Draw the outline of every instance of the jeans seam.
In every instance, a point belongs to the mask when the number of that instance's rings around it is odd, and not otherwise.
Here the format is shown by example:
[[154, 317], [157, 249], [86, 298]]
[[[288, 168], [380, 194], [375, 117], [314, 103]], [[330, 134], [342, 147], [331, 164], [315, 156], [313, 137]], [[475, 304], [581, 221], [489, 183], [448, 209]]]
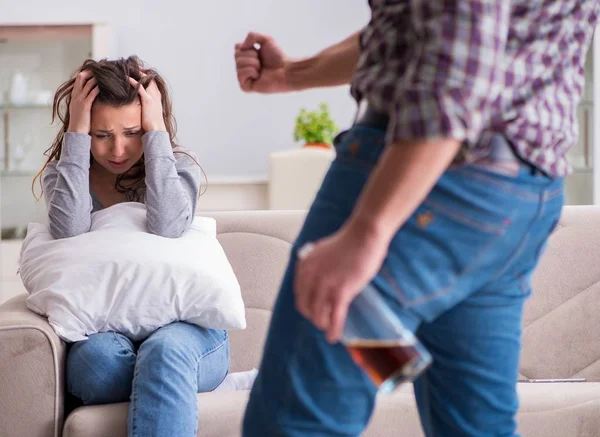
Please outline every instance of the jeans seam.
[[[548, 193], [544, 192], [538, 196], [539, 202], [538, 208], [534, 217], [528, 225], [523, 238], [522, 238], [512, 254], [492, 278], [489, 282], [495, 281], [508, 269], [511, 264], [520, 254], [526, 243], [529, 239], [529, 234], [531, 230], [539, 220], [544, 215], [546, 204], [545, 200], [549, 197]], [[519, 284], [519, 288], [523, 291], [522, 287]], [[515, 278], [520, 281], [521, 277]], [[524, 296], [526, 292], [521, 295]]]
[[499, 189], [524, 201], [531, 202], [536, 202], [539, 198], [539, 194], [516, 188], [511, 182], [503, 182], [496, 180], [492, 177], [481, 173], [473, 169], [468, 166], [461, 166], [451, 172], [459, 172], [465, 174], [483, 183], [493, 185]]
[[511, 255], [504, 264], [500, 267], [496, 273], [489, 282], [493, 282], [497, 280], [505, 271], [516, 258], [521, 255], [521, 251], [525, 246], [529, 239], [529, 232], [533, 226], [537, 218], [528, 226], [527, 231], [524, 237], [520, 239], [519, 243]]
[[376, 163], [369, 161], [365, 159], [353, 157], [351, 158], [340, 153], [334, 160], [341, 164], [345, 164], [351, 166], [365, 170], [372, 170]]
[[[231, 364], [229, 361], [227, 368], [225, 372], [225, 374], [219, 382], [211, 391], [213, 391], [221, 385], [230, 372]], [[198, 376], [200, 373], [200, 364], [201, 360], [200, 358], [197, 362], [197, 366], [196, 373]], [[212, 351], [215, 352], [220, 349], [220, 347], [215, 349]], [[222, 343], [224, 344], [222, 345], [226, 345], [227, 341], [226, 341]], [[211, 354], [206, 354], [205, 357], [209, 355]]]
[[504, 232], [509, 222], [504, 222], [502, 226], [484, 223], [453, 210], [437, 202], [427, 198], [423, 203], [423, 206], [431, 206], [432, 209], [435, 209], [448, 215], [455, 220], [463, 223], [468, 226], [472, 226], [478, 230], [485, 232], [496, 234], [500, 234]]
[[[213, 391], [221, 385], [229, 374], [230, 374], [230, 368], [231, 368], [230, 364], [229, 364], [226, 369], [225, 374], [223, 377], [215, 387], [210, 391]], [[199, 374], [199, 372], [200, 362], [198, 362], [197, 374]]]
[[[196, 436], [198, 432], [199, 409], [200, 408], [195, 408], [194, 427], [194, 431], [193, 435]], [[198, 384], [198, 376], [200, 373], [200, 360], [198, 360], [196, 368], [196, 373], [195, 371], [196, 376], [195, 381], [196, 379], [196, 390], [194, 391], [198, 392], [199, 391]]]
[[127, 345], [123, 343], [119, 337], [116, 332], [113, 332], [113, 337], [121, 347], [122, 347], [129, 352], [133, 354], [134, 354], [134, 350], [127, 344]]
[[432, 417], [431, 410], [431, 405], [429, 391], [429, 383], [427, 375], [427, 371], [423, 375], [423, 384], [424, 388], [423, 389], [424, 393], [423, 395], [425, 399], [427, 419], [427, 423], [426, 430], [430, 431], [431, 434], [425, 437], [434, 437], [435, 435], [433, 422], [431, 418]]
[[[293, 395], [293, 390], [291, 386], [290, 382], [286, 383], [286, 388], [285, 393], [283, 397], [282, 404], [282, 413], [284, 414], [277, 415], [276, 419], [272, 427], [273, 429], [277, 425], [285, 426], [284, 420], [277, 419], [277, 417], [282, 418], [285, 414], [286, 411], [289, 411], [289, 401]], [[297, 365], [298, 355], [301, 350], [301, 346], [304, 341], [305, 335], [298, 335], [297, 339], [294, 346], [293, 351], [287, 364], [287, 368], [291, 371], [293, 366]], [[304, 328], [301, 329], [304, 331]]]
[[501, 237], [502, 233], [500, 233], [477, 253], [473, 256], [473, 260], [460, 272], [450, 281], [450, 283], [438, 291], [430, 295], [408, 300], [404, 297], [404, 293], [391, 274], [388, 267], [384, 265], [381, 271], [383, 275], [395, 291], [397, 291], [398, 297], [405, 308], [416, 307], [414, 306], [425, 304], [435, 299], [442, 297], [452, 290], [457, 281], [462, 277], [474, 269], [477, 264], [479, 259], [495, 245], [497, 240]]
[[561, 187], [549, 192], [544, 193], [544, 200], [547, 201], [552, 200], [563, 195], [564, 193], [564, 189], [565, 188]]
[[137, 407], [137, 394], [136, 390], [135, 383], [138, 377], [139, 371], [139, 367], [136, 362], [134, 373], [134, 377], [132, 383], [131, 406], [131, 412], [133, 416], [131, 419], [132, 427], [132, 437], [137, 437], [136, 426], [136, 422], [135, 420], [136, 416], [135, 411]]
[[198, 363], [203, 359], [222, 348], [227, 342], [228, 341], [228, 337], [226, 334], [222, 342], [216, 345], [216, 346], [202, 354], [198, 359], [197, 362]]
[[[221, 349], [222, 347], [226, 345], [228, 341], [228, 337], [227, 332], [225, 332], [224, 339], [224, 340], [212, 349], [203, 354], [197, 359], [196, 364], [196, 375], [200, 374], [199, 373], [200, 365], [202, 360], [207, 357]], [[228, 369], [225, 374], [225, 375], [221, 381], [221, 383], [222, 383], [229, 372], [230, 363], [227, 368]], [[215, 388], [219, 386], [217, 384], [217, 386]]]
[[518, 285], [523, 297], [527, 297], [530, 293], [531, 289], [528, 282], [528, 275], [520, 274], [517, 277]]

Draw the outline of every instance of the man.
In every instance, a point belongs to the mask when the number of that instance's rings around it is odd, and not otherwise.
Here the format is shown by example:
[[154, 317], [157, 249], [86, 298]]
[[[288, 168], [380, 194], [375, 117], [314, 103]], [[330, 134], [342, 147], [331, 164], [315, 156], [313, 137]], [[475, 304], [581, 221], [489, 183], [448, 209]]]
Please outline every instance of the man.
[[[595, 0], [439, 0], [371, 0], [372, 18], [364, 30], [306, 60], [289, 60], [271, 37], [252, 32], [235, 50], [238, 79], [243, 91], [266, 93], [286, 92], [351, 83], [352, 94], [361, 105], [355, 125], [336, 139], [337, 155], [309, 212], [296, 244], [276, 303], [259, 375], [253, 388], [244, 420], [244, 437], [291, 436], [357, 436], [363, 431], [373, 410], [376, 388], [339, 342], [350, 302], [371, 280], [408, 329], [412, 330], [433, 356], [433, 364], [414, 384], [422, 426], [427, 436], [515, 436], [518, 401], [516, 392], [523, 304], [530, 292], [530, 279], [543, 248], [561, 213], [563, 179], [571, 170], [564, 154], [577, 138], [575, 111], [583, 90], [583, 64], [600, 8]], [[309, 241], [314, 249], [299, 261], [297, 251]]]

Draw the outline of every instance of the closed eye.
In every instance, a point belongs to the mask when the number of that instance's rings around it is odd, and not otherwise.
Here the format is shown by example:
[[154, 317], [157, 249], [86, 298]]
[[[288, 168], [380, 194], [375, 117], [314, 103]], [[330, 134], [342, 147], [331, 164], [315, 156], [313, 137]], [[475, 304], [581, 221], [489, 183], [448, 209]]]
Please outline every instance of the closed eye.
[[131, 136], [135, 136], [139, 135], [141, 131], [139, 130], [137, 131], [132, 131], [126, 132], [126, 135]]

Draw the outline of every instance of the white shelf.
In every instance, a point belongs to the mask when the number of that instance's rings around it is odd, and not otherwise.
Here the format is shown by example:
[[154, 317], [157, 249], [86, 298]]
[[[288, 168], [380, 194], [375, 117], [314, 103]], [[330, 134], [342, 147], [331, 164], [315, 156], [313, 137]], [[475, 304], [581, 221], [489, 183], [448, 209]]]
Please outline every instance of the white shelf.
[[0, 170], [0, 177], [33, 177], [38, 173], [39, 169], [35, 170]]
[[[13, 184], [25, 184], [25, 180], [33, 177], [39, 170], [36, 166], [38, 160], [55, 137], [57, 128], [51, 121], [51, 115], [54, 92], [86, 59], [91, 58], [98, 60], [109, 57], [109, 41], [108, 26], [103, 23], [83, 22], [79, 23], [58, 23], [54, 24], [36, 23], [8, 25], [0, 24], [0, 36], [4, 58], [7, 63], [0, 71], [0, 82], [3, 86], [0, 102], [0, 147], [3, 165], [0, 165], [0, 176], [5, 183], [14, 178]], [[27, 82], [27, 89], [18, 95], [27, 103], [14, 105], [10, 90], [13, 74], [23, 74]], [[20, 153], [19, 146], [25, 150], [25, 156], [19, 161], [12, 159]], [[19, 162], [23, 168], [18, 167]]]
[[25, 110], [32, 109], [52, 109], [52, 106], [50, 104], [46, 104], [28, 103], [30, 104], [20, 105], [0, 105], [0, 111]]
[[207, 177], [208, 181], [208, 186], [219, 185], [262, 185], [268, 183], [268, 177], [261, 175], [249, 175], [245, 176], [227, 175], [213, 176], [212, 178], [209, 173]]

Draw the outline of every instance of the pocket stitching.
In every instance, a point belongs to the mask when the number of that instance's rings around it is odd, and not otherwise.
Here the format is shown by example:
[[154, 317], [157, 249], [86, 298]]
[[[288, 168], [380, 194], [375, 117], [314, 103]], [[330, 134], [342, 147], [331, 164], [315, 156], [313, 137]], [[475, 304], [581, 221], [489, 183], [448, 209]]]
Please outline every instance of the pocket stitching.
[[446, 214], [452, 219], [467, 226], [471, 226], [481, 231], [498, 235], [504, 233], [507, 226], [509, 226], [512, 220], [509, 218], [505, 219], [501, 224], [496, 225], [482, 222], [473, 218], [460, 213], [460, 212], [453, 210], [429, 198], [428, 198], [423, 202], [423, 206], [429, 207], [433, 210]]
[[482, 173], [482, 170], [476, 170], [467, 166], [463, 166], [462, 168], [450, 171], [459, 171], [480, 182], [493, 185], [499, 189], [524, 201], [531, 202], [535, 202], [539, 200], [539, 194], [524, 190], [520, 190], [513, 185], [507, 182], [503, 182], [499, 181], [494, 178]]
[[497, 239], [501, 237], [502, 233], [498, 233], [494, 239], [493, 239], [478, 252], [473, 255], [473, 260], [460, 272], [453, 277], [449, 284], [432, 294], [416, 298], [412, 300], [408, 300], [404, 297], [404, 293], [393, 276], [385, 265], [382, 267], [381, 273], [391, 286], [397, 293], [398, 297], [405, 308], [409, 308], [430, 302], [430, 301], [441, 297], [449, 293], [457, 282], [461, 278], [466, 274], [471, 272], [475, 268], [482, 256], [490, 250], [492, 246], [496, 243]]

